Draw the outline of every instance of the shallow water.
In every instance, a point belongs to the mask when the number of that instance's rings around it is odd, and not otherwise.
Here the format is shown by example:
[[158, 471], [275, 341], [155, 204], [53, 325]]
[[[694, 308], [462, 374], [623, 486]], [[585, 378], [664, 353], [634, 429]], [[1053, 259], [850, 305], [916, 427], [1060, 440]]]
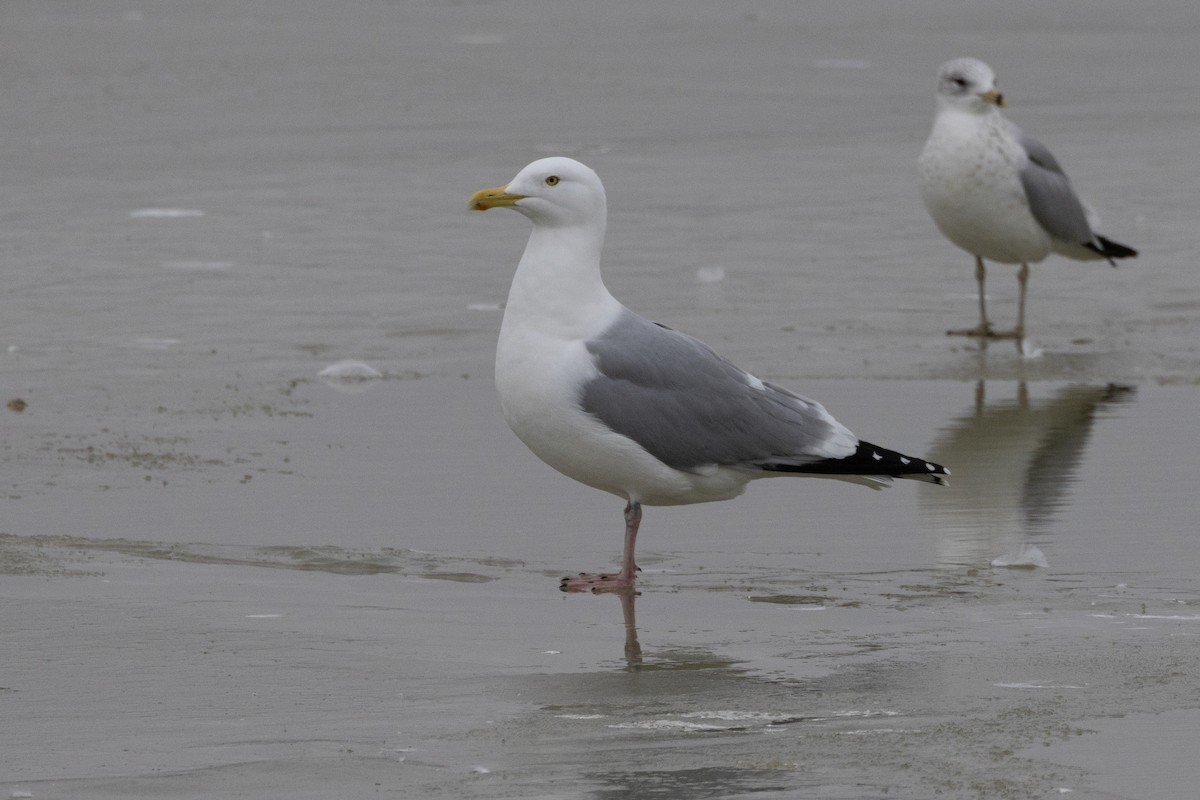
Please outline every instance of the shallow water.
[[[5, 578], [6, 712], [23, 723], [4, 737], [7, 785], [43, 796], [367, 793], [377, 786], [407, 796], [489, 797], [726, 796], [836, 797], [1041, 796], [1063, 787], [1096, 797], [1172, 796], [1123, 790], [1104, 795], [1114, 746], [1098, 738], [1105, 758], [1089, 757], [1089, 737], [1109, 719], [1195, 707], [1196, 649], [1200, 635], [1200, 564], [1189, 492], [1159, 480], [1164, 464], [1186, 465], [1193, 442], [1185, 442], [1195, 387], [973, 384], [942, 381], [816, 381], [812, 392], [886, 428], [929, 431], [904, 443], [955, 465], [952, 487], [901, 486], [882, 492], [818, 481], [768, 481], [723, 505], [648, 510], [643, 535], [641, 595], [626, 609], [616, 597], [562, 596], [556, 578], [575, 569], [609, 566], [620, 548], [620, 503], [557, 477], [526, 454], [504, 427], [484, 380], [378, 381], [363, 393], [346, 394], [313, 382], [295, 388], [267, 419], [241, 425], [236, 447], [225, 431], [195, 432], [161, 452], [60, 455], [56, 477], [14, 492], [0, 549]], [[1119, 770], [1126, 788], [1142, 762], [1156, 767], [1142, 779], [1183, 785], [1193, 775], [1191, 761], [1137, 759]], [[1141, 726], [1138, 744], [1147, 754], [1179, 748], [1180, 726]], [[1047, 566], [1003, 568], [991, 564], [1022, 547], [1037, 547]], [[430, 425], [395, 425], [397, 408]]]
[[[1191, 487], [1200, 373], [1200, 288], [1194, 267], [1194, 44], [1200, 18], [1189, 3], [1013, 5], [964, 9], [958, 4], [692, 4], [689, 15], [647, 4], [483, 4], [216, 2], [145, 5], [106, 1], [6, 4], [0, 29], [2, 125], [0, 376], [1, 408], [0, 625], [0, 789], [15, 797], [736, 797], [1178, 798], [1200, 777], [1189, 750], [1200, 709], [1200, 555]], [[489, 374], [500, 308], [528, 227], [517, 215], [465, 213], [466, 198], [552, 151], [578, 156], [599, 170], [611, 198], [608, 283], [633, 308], [699, 336], [750, 369], [819, 399], [863, 438], [940, 461], [954, 470], [951, 488], [900, 485], [882, 493], [827, 481], [762, 481], [731, 503], [647, 511], [639, 555], [642, 594], [633, 601], [558, 593], [560, 574], [612, 566], [620, 549], [620, 501], [574, 484], [535, 461], [502, 424]], [[996, 66], [1014, 118], [1051, 146], [1117, 238], [1143, 250], [1118, 270], [1053, 259], [1033, 269], [1026, 354], [943, 336], [975, 315], [970, 260], [938, 237], [916, 197], [914, 161], [932, 115], [931, 75], [944, 58], [973, 53]], [[990, 309], [1003, 325], [1016, 308], [1012, 269], [998, 268], [989, 285]], [[346, 358], [367, 362], [382, 379], [326, 384], [317, 374]]]

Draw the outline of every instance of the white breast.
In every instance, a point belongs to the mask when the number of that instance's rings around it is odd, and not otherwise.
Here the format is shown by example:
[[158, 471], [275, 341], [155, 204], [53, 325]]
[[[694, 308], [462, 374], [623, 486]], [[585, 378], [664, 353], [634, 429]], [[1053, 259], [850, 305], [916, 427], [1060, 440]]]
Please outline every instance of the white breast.
[[923, 200], [940, 231], [962, 249], [988, 260], [1004, 263], [1040, 261], [1050, 253], [1051, 240], [1032, 215], [1019, 176], [1019, 170], [1027, 158], [1006, 121], [996, 113], [983, 116], [947, 109], [938, 114], [932, 131], [918, 162]]

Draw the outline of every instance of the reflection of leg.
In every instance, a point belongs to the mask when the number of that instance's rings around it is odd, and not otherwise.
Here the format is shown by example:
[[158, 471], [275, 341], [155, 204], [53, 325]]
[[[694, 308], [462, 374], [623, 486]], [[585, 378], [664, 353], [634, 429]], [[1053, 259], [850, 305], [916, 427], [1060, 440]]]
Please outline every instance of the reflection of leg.
[[979, 325], [973, 329], [948, 330], [946, 335], [958, 335], [976, 337], [984, 339], [994, 337], [987, 315], [985, 294], [986, 270], [982, 257], [976, 256], [976, 266], [975, 275], [978, 287]]
[[626, 591], [632, 591], [637, 570], [634, 555], [637, 535], [642, 515], [642, 509], [639, 502], [630, 500], [626, 507], [624, 514], [626, 524], [622, 567], [619, 573], [581, 573], [575, 576], [563, 578], [560, 583], [560, 590], [568, 592], [591, 592], [596, 593]]
[[642, 653], [637, 631], [635, 611], [635, 599], [638, 593], [631, 588], [616, 593], [620, 600], [622, 607], [625, 631], [625, 641], [624, 652], [628, 668], [635, 669], [642, 664]]

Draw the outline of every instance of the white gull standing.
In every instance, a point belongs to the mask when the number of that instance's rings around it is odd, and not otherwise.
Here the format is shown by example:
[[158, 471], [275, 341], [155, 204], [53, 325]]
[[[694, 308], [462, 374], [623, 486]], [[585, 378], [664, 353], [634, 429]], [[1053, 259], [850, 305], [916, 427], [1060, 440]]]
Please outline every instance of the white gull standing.
[[[1005, 97], [997, 91], [993, 69], [983, 62], [972, 58], [957, 58], [943, 64], [938, 71], [937, 110], [931, 133], [918, 160], [922, 197], [939, 230], [953, 243], [975, 256], [980, 318], [977, 328], [947, 333], [992, 338], [1023, 338], [1029, 263], [1040, 262], [1052, 252], [1078, 260], [1106, 259], [1115, 268], [1115, 259], [1137, 256], [1136, 250], [1098, 235], [1096, 215], [1076, 193], [1056, 159], [1044, 145], [1025, 134], [999, 112]], [[1002, 263], [1020, 263], [1018, 322], [1012, 331], [995, 333], [987, 317], [985, 301], [985, 259]]]
[[469, 201], [474, 210], [509, 206], [530, 219], [534, 226], [512, 283], [497, 346], [496, 381], [504, 416], [515, 434], [544, 462], [575, 480], [625, 499], [625, 543], [621, 570], [615, 574], [582, 574], [562, 580], [564, 591], [631, 591], [636, 578], [635, 546], [643, 505], [672, 505], [724, 500], [738, 496], [752, 479], [782, 475], [829, 477], [881, 488], [895, 477], [945, 484], [945, 468], [861, 441], [817, 403], [750, 375], [695, 339], [636, 315], [611, 296], [601, 279], [600, 260], [606, 225], [606, 195], [597, 173], [577, 161], [555, 156], [530, 163], [507, 186], [479, 191]]

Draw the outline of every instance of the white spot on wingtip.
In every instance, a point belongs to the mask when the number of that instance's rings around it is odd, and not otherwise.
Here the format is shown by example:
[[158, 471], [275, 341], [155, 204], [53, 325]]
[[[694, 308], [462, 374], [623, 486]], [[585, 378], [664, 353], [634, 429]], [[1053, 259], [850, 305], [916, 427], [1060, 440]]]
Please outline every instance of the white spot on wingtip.
[[911, 459], [901, 456], [900, 459], [901, 463], [907, 465], [911, 463]]
[[879, 461], [883, 459], [883, 457], [877, 452], [873, 452], [872, 457], [874, 460]]

